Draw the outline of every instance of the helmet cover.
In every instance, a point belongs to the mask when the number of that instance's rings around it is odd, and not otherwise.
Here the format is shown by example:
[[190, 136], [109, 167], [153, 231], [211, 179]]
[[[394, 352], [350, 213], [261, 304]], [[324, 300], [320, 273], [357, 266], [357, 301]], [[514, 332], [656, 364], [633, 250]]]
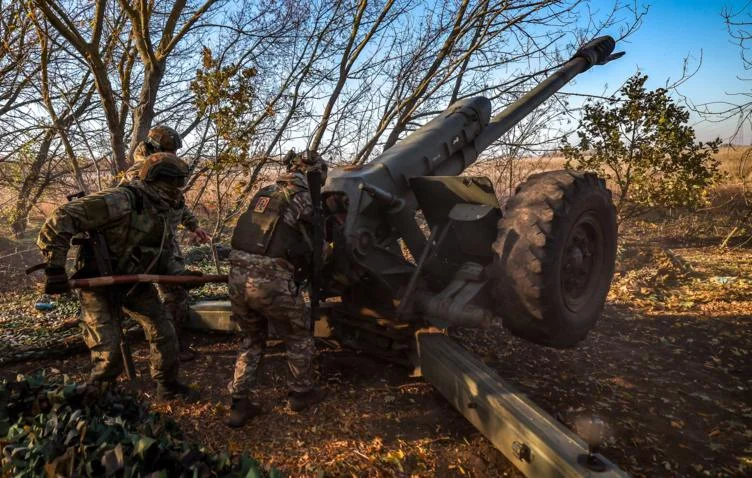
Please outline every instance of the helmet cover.
[[165, 152], [158, 152], [150, 155], [142, 164], [139, 174], [139, 178], [146, 182], [154, 181], [160, 176], [174, 177], [181, 178], [186, 178], [189, 174], [189, 170], [188, 165], [173, 153]]
[[182, 141], [178, 132], [174, 129], [168, 126], [162, 125], [157, 125], [149, 130], [145, 142], [151, 146], [157, 151], [168, 152], [175, 152], [182, 148]]

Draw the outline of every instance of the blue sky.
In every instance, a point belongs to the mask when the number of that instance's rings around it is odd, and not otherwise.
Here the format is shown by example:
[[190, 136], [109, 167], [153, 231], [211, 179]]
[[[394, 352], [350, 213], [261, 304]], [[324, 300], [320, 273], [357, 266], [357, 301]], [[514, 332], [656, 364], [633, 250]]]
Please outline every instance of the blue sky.
[[[721, 12], [724, 6], [736, 11], [741, 10], [746, 4], [748, 14], [752, 13], [752, 0], [654, 0], [641, 28], [629, 38], [617, 46], [617, 50], [624, 50], [627, 54], [621, 59], [585, 73], [567, 90], [586, 93], [602, 92], [607, 84], [607, 92], [613, 92], [630, 76], [639, 69], [649, 76], [648, 88], [656, 88], [665, 85], [667, 80], [676, 80], [681, 76], [684, 57], [690, 57], [692, 67], [696, 67], [702, 54], [702, 64], [696, 75], [679, 87], [679, 92], [698, 104], [712, 101], [729, 100], [728, 93], [751, 90], [752, 82], [743, 82], [738, 77], [752, 78], [752, 71], [745, 73], [740, 57], [740, 50], [728, 34]], [[693, 115], [692, 120], [699, 140], [708, 140], [718, 136], [726, 140], [735, 128], [736, 122], [714, 123], [703, 121]], [[735, 142], [742, 143], [752, 143], [752, 133], [747, 129]]]

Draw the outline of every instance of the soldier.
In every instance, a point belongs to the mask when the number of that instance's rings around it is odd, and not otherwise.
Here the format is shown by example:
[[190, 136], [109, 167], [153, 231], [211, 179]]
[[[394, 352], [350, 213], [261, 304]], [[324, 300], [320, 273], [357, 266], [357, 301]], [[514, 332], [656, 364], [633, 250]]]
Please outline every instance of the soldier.
[[253, 417], [261, 413], [261, 406], [250, 401], [249, 395], [256, 378], [259, 363], [264, 351], [269, 324], [285, 340], [288, 372], [287, 382], [292, 410], [300, 411], [324, 399], [324, 392], [314, 386], [312, 362], [315, 351], [309, 316], [299, 289], [302, 278], [307, 276], [311, 254], [311, 227], [312, 205], [305, 172], [317, 167], [325, 179], [326, 165], [317, 154], [304, 153], [297, 155], [288, 154], [288, 173], [280, 177], [275, 184], [260, 190], [252, 200], [248, 210], [240, 217], [232, 238], [232, 250], [230, 257], [229, 290], [233, 316], [244, 334], [235, 366], [233, 379], [229, 386], [232, 396], [231, 412], [227, 424], [232, 427], [240, 427]]
[[[41, 229], [37, 243], [46, 259], [46, 274], [45, 293], [54, 294], [67, 292], [69, 288], [65, 267], [67, 253], [74, 235], [85, 232], [98, 232], [104, 238], [114, 274], [133, 274], [142, 273], [171, 274], [180, 273], [172, 247], [172, 230], [169, 226], [169, 216], [180, 203], [188, 169], [186, 164], [172, 153], [157, 153], [149, 156], [140, 171], [140, 180], [124, 186], [98, 192], [66, 204], [56, 209]], [[93, 365], [90, 382], [113, 382], [124, 368], [118, 345], [121, 341], [120, 314], [121, 307], [142, 326], [150, 346], [151, 375], [157, 383], [157, 395], [161, 398], [172, 398], [178, 395], [194, 398], [192, 391], [178, 380], [178, 347], [175, 329], [165, 314], [154, 284], [118, 287], [113, 291], [98, 289], [82, 290], [80, 294], [84, 339], [91, 353]], [[99, 274], [94, 259], [82, 250], [77, 261], [77, 277], [91, 277]]]
[[[134, 164], [126, 173], [120, 184], [124, 185], [138, 177], [144, 159], [155, 152], [168, 152], [175, 153], [183, 146], [179, 133], [171, 127], [159, 125], [150, 129], [146, 139], [137, 145], [133, 156]], [[186, 323], [189, 313], [189, 298], [186, 288], [182, 286], [159, 284], [157, 287], [163, 302], [168, 317], [172, 320], [179, 338], [180, 354], [180, 360], [184, 362], [195, 358], [195, 353], [182, 332], [182, 326]], [[172, 246], [175, 253], [175, 262], [184, 269], [184, 260], [177, 239], [177, 227], [181, 225], [196, 235], [201, 243], [209, 242], [210, 238], [207, 232], [199, 226], [198, 220], [182, 199], [182, 206], [173, 209], [169, 218], [169, 223], [174, 241]]]

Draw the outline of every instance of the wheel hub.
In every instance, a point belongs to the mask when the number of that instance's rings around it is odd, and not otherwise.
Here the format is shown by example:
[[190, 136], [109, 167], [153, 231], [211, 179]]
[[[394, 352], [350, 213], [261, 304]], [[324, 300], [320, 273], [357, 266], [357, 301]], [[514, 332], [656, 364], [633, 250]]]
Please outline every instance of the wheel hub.
[[603, 235], [596, 219], [592, 214], [586, 213], [578, 219], [570, 233], [565, 246], [562, 264], [561, 277], [562, 294], [566, 305], [571, 311], [576, 312], [581, 305], [587, 302], [590, 296], [596, 289], [595, 285], [601, 265], [604, 245]]

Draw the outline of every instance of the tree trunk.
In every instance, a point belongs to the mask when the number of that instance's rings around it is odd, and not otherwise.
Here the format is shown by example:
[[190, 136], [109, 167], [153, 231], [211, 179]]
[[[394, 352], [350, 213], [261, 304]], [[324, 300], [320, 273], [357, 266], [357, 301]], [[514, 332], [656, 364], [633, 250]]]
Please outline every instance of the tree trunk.
[[48, 158], [49, 150], [53, 139], [55, 135], [55, 130], [51, 128], [45, 133], [38, 150], [31, 165], [29, 165], [29, 171], [19, 189], [13, 212], [13, 218], [11, 222], [11, 230], [15, 237], [19, 238], [26, 230], [29, 214], [34, 205], [34, 196], [33, 191], [39, 179], [42, 167]]
[[95, 78], [95, 84], [99, 93], [107, 124], [110, 135], [110, 140], [115, 168], [114, 173], [127, 170], [129, 166], [125, 154], [124, 131], [119, 116], [117, 103], [115, 97], [105, 64], [94, 54], [90, 54], [88, 60], [93, 74]]
[[165, 61], [160, 61], [151, 68], [145, 67], [144, 76], [144, 82], [139, 94], [139, 102], [133, 111], [133, 133], [131, 137], [128, 153], [128, 162], [132, 163], [132, 156], [135, 149], [138, 144], [145, 139], [152, 124], [154, 117], [154, 107], [156, 102], [158, 89], [163, 78], [165, 70]]

